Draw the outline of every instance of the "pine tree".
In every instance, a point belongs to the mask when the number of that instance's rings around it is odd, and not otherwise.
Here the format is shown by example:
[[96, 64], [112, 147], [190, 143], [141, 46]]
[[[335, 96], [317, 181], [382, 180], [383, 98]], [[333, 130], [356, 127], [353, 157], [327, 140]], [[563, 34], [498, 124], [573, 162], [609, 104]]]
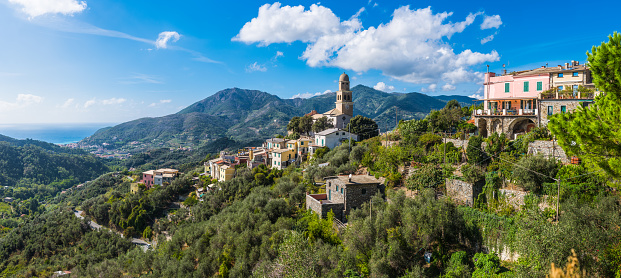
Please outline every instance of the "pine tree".
[[558, 140], [559, 144], [568, 154], [579, 156], [587, 163], [595, 168], [603, 170], [608, 177], [621, 178], [621, 61], [621, 34], [615, 32], [613, 36], [609, 36], [609, 42], [603, 42], [600, 46], [592, 48], [592, 53], [587, 53], [589, 65], [593, 76], [593, 81], [598, 89], [606, 93], [595, 98], [595, 103], [586, 107], [580, 107], [572, 113], [554, 115], [550, 120], [549, 127]]

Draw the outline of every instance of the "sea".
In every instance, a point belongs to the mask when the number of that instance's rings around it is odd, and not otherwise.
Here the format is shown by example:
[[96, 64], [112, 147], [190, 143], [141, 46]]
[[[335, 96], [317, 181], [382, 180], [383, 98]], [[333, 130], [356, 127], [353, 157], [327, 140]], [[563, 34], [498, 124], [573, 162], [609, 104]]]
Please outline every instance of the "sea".
[[60, 124], [0, 124], [0, 134], [17, 139], [31, 139], [43, 141], [56, 144], [65, 144], [74, 143], [94, 134], [98, 130], [102, 128], [117, 125], [114, 123], [64, 123]]

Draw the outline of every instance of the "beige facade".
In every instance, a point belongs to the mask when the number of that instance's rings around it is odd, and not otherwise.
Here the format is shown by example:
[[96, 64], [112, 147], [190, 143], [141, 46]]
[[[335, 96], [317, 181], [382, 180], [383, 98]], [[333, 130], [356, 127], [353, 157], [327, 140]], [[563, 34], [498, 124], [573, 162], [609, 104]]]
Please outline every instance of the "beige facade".
[[316, 114], [312, 115], [314, 121], [325, 116], [330, 120], [335, 127], [340, 128], [344, 128], [348, 124], [350, 119], [353, 117], [353, 113], [354, 105], [352, 91], [350, 91], [350, 85], [349, 78], [347, 74], [343, 73], [339, 79], [339, 89], [336, 94], [335, 108], [326, 112], [322, 114]]
[[271, 167], [274, 168], [281, 170], [285, 168], [291, 164], [291, 161], [296, 159], [297, 158], [296, 151], [293, 149], [277, 149], [272, 151]]

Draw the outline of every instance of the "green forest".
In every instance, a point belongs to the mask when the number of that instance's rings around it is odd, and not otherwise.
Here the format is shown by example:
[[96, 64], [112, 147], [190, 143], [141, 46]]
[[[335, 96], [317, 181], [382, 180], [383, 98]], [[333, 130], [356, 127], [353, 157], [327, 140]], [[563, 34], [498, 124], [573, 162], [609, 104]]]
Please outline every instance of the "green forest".
[[[458, 101], [448, 101], [444, 108], [432, 111], [424, 119], [401, 121], [394, 131], [357, 142], [345, 142], [334, 149], [320, 148], [307, 162], [280, 170], [259, 166], [252, 169], [239, 166], [233, 180], [218, 183], [203, 174], [202, 164], [221, 149], [238, 147], [233, 140], [221, 139], [219, 147], [188, 156], [162, 149], [134, 156], [127, 161], [103, 163], [91, 156], [50, 151], [38, 146], [0, 144], [3, 167], [3, 179], [14, 181], [16, 189], [11, 189], [16, 202], [0, 205], [0, 277], [48, 277], [57, 271], [70, 271], [70, 277], [454, 277], [621, 277], [621, 199], [619, 195], [621, 93], [621, 34], [614, 33], [606, 42], [587, 53], [596, 86], [606, 93], [595, 98], [595, 103], [571, 113], [553, 115], [549, 127], [539, 127], [510, 141], [504, 134], [492, 134], [486, 138], [469, 135], [476, 127], [466, 121], [476, 106], [462, 107]], [[323, 219], [305, 208], [306, 193], [326, 193], [322, 183], [326, 177], [362, 173], [383, 180], [384, 190], [350, 213], [344, 226], [334, 221], [333, 212]], [[162, 165], [182, 169], [183, 174], [166, 186], [142, 187], [131, 193], [131, 185], [143, 170]], [[553, 158], [528, 153], [528, 144], [538, 140], [556, 140], [568, 155], [579, 157], [581, 164], [562, 163]], [[472, 204], [464, 204], [448, 195], [446, 180], [458, 180], [481, 187]], [[515, 205], [503, 191], [508, 187], [525, 193], [523, 204]], [[39, 176], [25, 170], [29, 167], [45, 172], [51, 165], [64, 168], [66, 172]], [[465, 148], [446, 141], [445, 136], [468, 143]], [[149, 247], [132, 244], [137, 238], [149, 242]], [[73, 186], [84, 179], [91, 180], [78, 188]], [[93, 221], [104, 227], [94, 229]], [[20, 170], [19, 175], [6, 169]], [[57, 191], [69, 188], [63, 195]]]

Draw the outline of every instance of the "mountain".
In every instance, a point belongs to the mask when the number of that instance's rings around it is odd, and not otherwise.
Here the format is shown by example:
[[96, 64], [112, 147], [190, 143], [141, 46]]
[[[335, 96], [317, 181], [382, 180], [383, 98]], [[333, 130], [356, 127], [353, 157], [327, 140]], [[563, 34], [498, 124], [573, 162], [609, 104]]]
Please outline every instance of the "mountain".
[[[227, 137], [237, 141], [257, 140], [283, 133], [291, 117], [304, 115], [313, 110], [322, 113], [334, 108], [335, 96], [334, 92], [307, 99], [283, 99], [262, 91], [232, 88], [220, 91], [179, 111], [178, 113], [156, 118], [142, 118], [97, 131], [94, 135], [84, 139], [81, 143], [90, 144], [110, 143], [118, 148], [135, 141], [147, 144], [163, 146], [191, 145], [199, 146], [221, 137]], [[354, 115], [362, 115], [373, 119], [383, 128], [392, 128], [396, 125], [395, 114], [401, 120], [422, 118], [433, 109], [441, 109], [449, 99], [457, 98], [461, 102], [472, 101], [471, 97], [449, 96], [433, 97], [418, 93], [387, 93], [361, 85], [352, 88], [355, 105]]]
[[467, 96], [451, 95], [442, 95], [433, 97], [442, 101], [447, 102], [454, 99], [458, 101], [462, 107], [464, 106], [468, 106], [475, 105], [482, 102], [476, 100], [476, 99]]

